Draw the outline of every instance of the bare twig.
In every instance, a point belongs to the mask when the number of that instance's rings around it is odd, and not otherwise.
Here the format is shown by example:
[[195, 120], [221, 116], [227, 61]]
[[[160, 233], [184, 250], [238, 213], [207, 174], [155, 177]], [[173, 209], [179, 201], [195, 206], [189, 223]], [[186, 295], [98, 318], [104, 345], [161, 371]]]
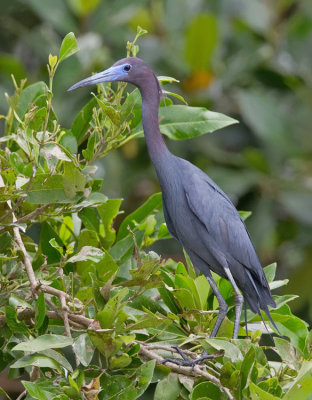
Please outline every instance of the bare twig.
[[[86, 329], [94, 321], [83, 316], [71, 314], [69, 313], [68, 317], [70, 324], [74, 327], [78, 329]], [[27, 308], [17, 312], [17, 316], [18, 320], [28, 321], [35, 316], [35, 310], [33, 309]], [[45, 301], [51, 306], [52, 303], [55, 309], [54, 311], [48, 310], [46, 311], [46, 315], [51, 319], [62, 320], [62, 314], [52, 302], [48, 299]], [[6, 324], [6, 319], [5, 315], [0, 315], [0, 328]]]
[[[235, 400], [235, 399], [227, 388], [223, 387], [220, 382], [219, 379], [202, 369], [197, 365], [193, 367], [180, 366], [169, 362], [166, 364], [170, 367], [172, 371], [186, 376], [203, 377], [208, 380], [216, 384], [221, 390], [225, 392], [230, 400]], [[156, 360], [157, 363], [162, 363], [163, 359], [160, 355], [149, 349], [144, 343], [140, 342], [140, 354], [146, 358]], [[170, 348], [166, 350], [170, 350]]]
[[21, 393], [20, 394], [16, 399], [16, 400], [20, 400], [25, 396], [27, 395], [27, 390], [25, 390]]
[[[144, 344], [148, 350], [161, 350], [173, 353], [177, 353], [177, 351], [172, 347], [156, 344], [146, 344], [146, 340], [144, 343]], [[184, 352], [189, 358], [194, 359], [198, 356], [197, 354], [189, 350], [185, 349], [183, 349], [183, 354]], [[210, 365], [205, 364], [205, 368], [206, 368], [218, 376], [220, 376], [220, 373], [209, 366]], [[221, 353], [216, 353], [218, 354], [212, 354], [213, 357], [216, 357], [222, 355]], [[137, 342], [140, 343], [142, 342]]]
[[59, 298], [64, 297], [65, 299], [70, 301], [71, 299], [71, 297], [66, 293], [58, 289], [48, 286], [44, 285], [40, 285], [40, 283], [39, 282], [37, 289], [37, 290], [42, 291], [49, 294], [53, 295]]
[[[37, 281], [33, 270], [31, 261], [30, 257], [27, 252], [21, 237], [18, 226], [13, 228], [14, 237], [19, 247], [23, 254], [24, 258], [24, 263], [32, 291], [35, 292], [37, 285]], [[14, 215], [13, 213], [13, 218], [15, 218]]]
[[[42, 214], [50, 205], [51, 204], [47, 204], [45, 205], [40, 207], [28, 214], [18, 219], [13, 220], [15, 224], [20, 224], [25, 222], [33, 218]], [[0, 234], [7, 230], [11, 226], [4, 226], [4, 227], [0, 229]]]
[[[68, 308], [66, 304], [65, 294], [67, 293], [63, 292], [62, 291], [62, 295], [59, 296], [59, 297], [61, 304], [62, 309], [62, 313], [64, 324], [65, 332], [66, 336], [71, 337], [71, 332], [68, 317]], [[63, 275], [63, 269], [61, 268], [59, 272], [62, 277]]]

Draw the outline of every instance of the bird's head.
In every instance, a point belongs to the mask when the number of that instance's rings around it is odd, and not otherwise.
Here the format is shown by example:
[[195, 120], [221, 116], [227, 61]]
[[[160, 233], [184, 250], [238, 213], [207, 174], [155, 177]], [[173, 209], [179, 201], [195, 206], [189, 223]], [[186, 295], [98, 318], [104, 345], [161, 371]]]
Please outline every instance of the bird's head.
[[109, 68], [101, 72], [80, 81], [69, 88], [68, 91], [70, 91], [82, 87], [105, 82], [121, 81], [131, 83], [138, 87], [141, 91], [147, 86], [149, 82], [154, 82], [156, 79], [159, 90], [160, 88], [158, 81], [153, 72], [145, 62], [139, 58], [133, 57], [128, 57], [118, 61]]

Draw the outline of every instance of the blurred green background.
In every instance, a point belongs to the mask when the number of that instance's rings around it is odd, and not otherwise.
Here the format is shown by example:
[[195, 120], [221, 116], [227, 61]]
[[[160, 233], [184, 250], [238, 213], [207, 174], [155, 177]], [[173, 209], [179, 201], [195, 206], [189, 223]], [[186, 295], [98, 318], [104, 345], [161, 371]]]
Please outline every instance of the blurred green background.
[[[170, 89], [181, 93], [191, 105], [201, 105], [237, 118], [240, 123], [213, 134], [182, 142], [167, 142], [174, 153], [195, 163], [214, 179], [228, 194], [240, 210], [249, 210], [253, 212], [247, 224], [263, 265], [278, 261], [278, 277], [291, 279], [286, 292], [300, 295], [299, 299], [292, 303], [293, 311], [308, 321], [312, 322], [312, 134], [312, 2], [285, 0], [191, 0], [114, 0], [1, 0], [0, 29], [0, 114], [5, 114], [7, 109], [4, 92], [13, 93], [12, 72], [17, 81], [27, 76], [28, 84], [47, 79], [46, 65], [49, 53], [56, 54], [63, 37], [72, 30], [78, 39], [80, 52], [62, 64], [56, 74], [53, 104], [57, 114], [65, 127], [69, 127], [79, 109], [91, 97], [88, 89], [67, 94], [66, 89], [77, 81], [109, 66], [116, 60], [125, 56], [125, 43], [134, 37], [138, 24], [150, 33], [139, 40], [140, 56], [149, 63], [158, 75], [168, 75], [179, 79], [180, 83]], [[159, 188], [155, 174], [148, 157], [144, 141], [140, 139], [129, 143], [119, 151], [112, 152], [98, 164], [100, 177], [104, 177], [104, 192], [111, 197], [124, 197], [123, 208], [129, 213]], [[158, 248], [162, 255], [179, 255], [180, 249], [173, 240], [161, 243]]]

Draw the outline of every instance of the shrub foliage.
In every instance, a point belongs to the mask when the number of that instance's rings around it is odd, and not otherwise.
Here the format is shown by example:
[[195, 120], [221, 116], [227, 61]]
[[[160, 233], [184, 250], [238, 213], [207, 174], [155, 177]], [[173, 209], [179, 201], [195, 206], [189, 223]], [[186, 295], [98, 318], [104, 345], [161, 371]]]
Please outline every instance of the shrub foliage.
[[[76, 39], [71, 32], [64, 39], [58, 56], [49, 56], [49, 84], [37, 82], [27, 86], [26, 79], [17, 84], [13, 78], [16, 93], [8, 99], [9, 109], [5, 119], [5, 135], [0, 138], [0, 209], [0, 283], [1, 287], [0, 310], [0, 369], [10, 367], [9, 378], [17, 378], [25, 371], [29, 379], [23, 380], [26, 399], [67, 399], [132, 400], [151, 396], [155, 387], [154, 399], [291, 399], [306, 399], [312, 389], [311, 335], [305, 322], [292, 314], [288, 304], [295, 296], [273, 296], [278, 306], [271, 314], [282, 336], [268, 336], [260, 317], [248, 311], [246, 316], [250, 332], [247, 338], [242, 317], [240, 339], [232, 340], [234, 309], [234, 297], [231, 284], [217, 276], [213, 276], [231, 309], [216, 338], [208, 338], [219, 308], [205, 276], [196, 274], [193, 266], [186, 255], [186, 263], [164, 260], [148, 248], [156, 241], [170, 238], [163, 218], [161, 193], [154, 194], [139, 208], [124, 218], [117, 233], [113, 227], [114, 220], [122, 208], [122, 200], [109, 198], [101, 192], [101, 180], [95, 176], [96, 168], [94, 162], [134, 138], [143, 136], [141, 120], [141, 99], [137, 89], [126, 93], [126, 85], [120, 82], [114, 90], [110, 85], [99, 85], [97, 94], [82, 108], [69, 130], [60, 126], [52, 104], [54, 75], [62, 62], [77, 51]], [[205, 109], [173, 104], [172, 100], [164, 98], [160, 110], [161, 131], [172, 139], [179, 140], [210, 132], [236, 122], [229, 117]], [[167, 357], [180, 357], [172, 346], [181, 346], [190, 358], [196, 357], [204, 349], [214, 355], [213, 359], [193, 368], [160, 362]], [[271, 290], [285, 285], [287, 281], [275, 281], [276, 264], [264, 268]], [[136, 39], [145, 32], [139, 28], [134, 42], [127, 43], [127, 55], [137, 55]], [[161, 77], [162, 84], [170, 83], [174, 78]], [[1, 395], [10, 397], [0, 388]]]

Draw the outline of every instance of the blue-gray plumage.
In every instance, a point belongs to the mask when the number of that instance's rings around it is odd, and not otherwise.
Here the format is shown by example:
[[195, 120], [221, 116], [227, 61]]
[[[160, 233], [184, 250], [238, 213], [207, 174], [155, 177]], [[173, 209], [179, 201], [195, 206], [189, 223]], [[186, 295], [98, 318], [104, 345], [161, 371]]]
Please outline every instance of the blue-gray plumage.
[[235, 293], [235, 316], [233, 337], [237, 339], [243, 300], [245, 298], [252, 311], [261, 315], [260, 310], [264, 310], [271, 323], [275, 326], [269, 313], [268, 306], [276, 306], [271, 294], [268, 283], [246, 228], [235, 207], [223, 191], [204, 173], [191, 163], [172, 154], [168, 149], [159, 128], [158, 113], [161, 91], [160, 85], [155, 75], [145, 62], [138, 58], [129, 57], [116, 62], [111, 68], [79, 82], [72, 86], [69, 90], [97, 83], [112, 81], [123, 81], [131, 83], [139, 88], [142, 98], [142, 121], [149, 154], [156, 170], [162, 191], [164, 214], [168, 229], [172, 236], [182, 244], [194, 264], [206, 277], [219, 303], [219, 314], [211, 334], [212, 337], [216, 335], [220, 326], [226, 315], [228, 307], [211, 275], [213, 271], [231, 282]]

